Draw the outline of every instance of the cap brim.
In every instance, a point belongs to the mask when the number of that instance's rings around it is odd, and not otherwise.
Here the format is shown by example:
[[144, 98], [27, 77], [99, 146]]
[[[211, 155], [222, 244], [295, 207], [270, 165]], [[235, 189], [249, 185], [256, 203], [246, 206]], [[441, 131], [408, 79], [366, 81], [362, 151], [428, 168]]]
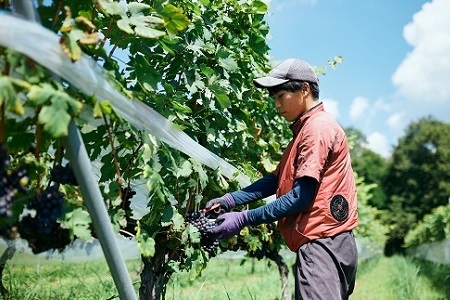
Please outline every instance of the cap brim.
[[272, 87], [285, 83], [289, 81], [288, 79], [283, 79], [267, 76], [269, 77], [264, 77], [256, 79], [253, 80], [254, 85], [258, 88], [267, 88]]

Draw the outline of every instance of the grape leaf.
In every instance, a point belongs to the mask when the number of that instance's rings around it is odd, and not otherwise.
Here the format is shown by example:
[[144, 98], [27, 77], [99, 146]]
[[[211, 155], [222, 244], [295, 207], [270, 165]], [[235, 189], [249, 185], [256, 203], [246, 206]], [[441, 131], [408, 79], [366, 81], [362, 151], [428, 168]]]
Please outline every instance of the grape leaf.
[[155, 253], [155, 240], [149, 235], [147, 231], [140, 226], [136, 227], [138, 228], [136, 235], [136, 239], [138, 244], [138, 247], [143, 257], [152, 257]]
[[65, 214], [65, 218], [64, 223], [69, 229], [71, 229], [74, 235], [82, 239], [88, 240], [92, 238], [90, 230], [90, 226], [91, 220], [90, 216], [88, 212], [79, 208], [77, 208], [72, 211]]
[[22, 115], [24, 113], [24, 109], [11, 81], [7, 77], [1, 76], [0, 77], [0, 104], [1, 106], [4, 102], [7, 110], [16, 114]]
[[68, 132], [68, 126], [71, 118], [64, 108], [59, 105], [52, 105], [43, 107], [39, 114], [39, 122], [44, 125], [44, 129], [48, 132], [54, 137], [57, 138], [67, 136]]
[[169, 33], [176, 34], [181, 31], [185, 29], [189, 24], [190, 23], [188, 18], [184, 15], [182, 10], [170, 4], [168, 4], [159, 13], [163, 18], [165, 22], [166, 27]]

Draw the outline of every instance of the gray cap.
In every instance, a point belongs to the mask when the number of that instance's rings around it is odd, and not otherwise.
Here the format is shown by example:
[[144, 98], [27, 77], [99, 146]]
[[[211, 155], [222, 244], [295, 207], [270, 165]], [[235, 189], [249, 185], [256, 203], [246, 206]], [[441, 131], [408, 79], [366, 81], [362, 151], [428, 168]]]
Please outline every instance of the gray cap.
[[295, 59], [290, 58], [282, 61], [270, 72], [268, 76], [259, 78], [253, 80], [255, 86], [259, 88], [267, 88], [276, 86], [287, 82], [291, 80], [300, 81], [306, 81], [319, 84], [318, 78], [313, 68], [307, 63], [303, 61]]

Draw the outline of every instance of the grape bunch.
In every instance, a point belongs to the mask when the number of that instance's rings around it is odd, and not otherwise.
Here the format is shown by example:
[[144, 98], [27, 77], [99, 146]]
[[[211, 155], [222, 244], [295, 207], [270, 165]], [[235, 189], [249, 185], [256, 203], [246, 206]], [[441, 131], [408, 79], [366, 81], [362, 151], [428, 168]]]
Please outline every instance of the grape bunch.
[[35, 216], [29, 215], [25, 216], [17, 225], [21, 238], [27, 240], [29, 246], [34, 254], [38, 254], [51, 249], [58, 250], [60, 251], [71, 242], [71, 234], [69, 229], [63, 227], [58, 222], [58, 218], [63, 214], [64, 194], [59, 191], [59, 184], [54, 184], [49, 186], [38, 195], [30, 199], [28, 209], [37, 211]]
[[61, 215], [63, 211], [64, 198], [64, 194], [58, 191], [59, 187], [58, 183], [48, 187], [36, 198], [31, 201], [31, 208], [36, 209], [37, 229], [38, 233], [45, 234], [50, 234], [53, 230], [57, 224], [57, 220]]
[[61, 184], [67, 184], [75, 186], [78, 186], [78, 183], [73, 171], [73, 169], [68, 165], [64, 166], [60, 165], [56, 165], [53, 169], [50, 174], [50, 180], [56, 183]]
[[10, 156], [8, 155], [6, 147], [0, 143], [0, 217], [12, 217], [12, 206], [15, 194], [18, 192], [22, 193], [26, 193], [27, 191], [26, 187], [28, 183], [27, 170], [24, 168], [19, 168], [13, 171], [6, 170], [10, 165]]
[[190, 224], [194, 226], [199, 230], [201, 237], [200, 246], [202, 250], [208, 253], [210, 257], [214, 257], [217, 253], [217, 249], [220, 244], [218, 240], [213, 238], [208, 234], [209, 230], [219, 225], [215, 221], [215, 219], [211, 219], [206, 216], [201, 210], [196, 212], [190, 212], [186, 214], [185, 221], [186, 225]]

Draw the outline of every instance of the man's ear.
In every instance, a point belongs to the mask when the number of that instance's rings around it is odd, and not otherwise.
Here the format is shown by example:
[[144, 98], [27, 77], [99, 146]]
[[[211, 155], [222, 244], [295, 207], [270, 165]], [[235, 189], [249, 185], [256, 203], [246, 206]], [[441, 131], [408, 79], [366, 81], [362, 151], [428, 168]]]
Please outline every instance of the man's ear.
[[302, 94], [305, 95], [309, 94], [307, 93], [310, 92], [310, 87], [309, 83], [305, 82], [302, 83], [301, 91], [302, 89]]

